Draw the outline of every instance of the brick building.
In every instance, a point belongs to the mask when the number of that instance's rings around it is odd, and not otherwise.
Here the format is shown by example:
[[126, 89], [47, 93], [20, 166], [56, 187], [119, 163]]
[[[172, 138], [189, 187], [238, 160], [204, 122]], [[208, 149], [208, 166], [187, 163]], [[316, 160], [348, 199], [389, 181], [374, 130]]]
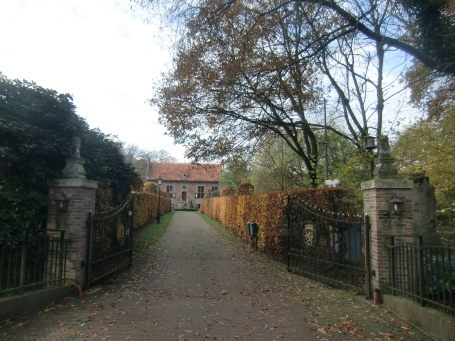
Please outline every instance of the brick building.
[[158, 185], [158, 177], [162, 178], [161, 190], [167, 193], [171, 196], [172, 207], [177, 208], [184, 202], [193, 202], [198, 208], [202, 199], [213, 192], [220, 190], [219, 181], [221, 175], [222, 167], [220, 164], [201, 164], [179, 163], [152, 163], [148, 164], [147, 175], [147, 181], [152, 182]]

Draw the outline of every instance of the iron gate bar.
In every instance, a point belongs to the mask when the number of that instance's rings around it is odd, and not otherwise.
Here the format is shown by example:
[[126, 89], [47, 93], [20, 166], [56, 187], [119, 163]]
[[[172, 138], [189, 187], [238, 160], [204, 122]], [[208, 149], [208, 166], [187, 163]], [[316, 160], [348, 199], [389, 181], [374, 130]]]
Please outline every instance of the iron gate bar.
[[296, 198], [288, 198], [287, 215], [288, 227], [286, 233], [287, 248], [288, 252], [287, 258], [288, 270], [296, 272], [337, 287], [353, 289], [370, 297], [371, 293], [370, 276], [371, 271], [370, 267], [369, 246], [369, 222], [368, 217], [345, 217], [339, 214], [323, 215], [308, 208], [306, 204]]
[[95, 216], [89, 212], [87, 224], [88, 229], [87, 234], [87, 248], [86, 279], [85, 288], [88, 288], [96, 282], [110, 275], [119, 270], [132, 265], [133, 210], [134, 210], [132, 197], [129, 197], [124, 203], [115, 210]]
[[86, 282], [84, 286], [85, 289], [88, 289], [91, 282], [91, 258], [92, 242], [93, 220], [93, 215], [91, 211], [88, 213], [87, 228], [87, 253], [85, 265], [86, 267]]

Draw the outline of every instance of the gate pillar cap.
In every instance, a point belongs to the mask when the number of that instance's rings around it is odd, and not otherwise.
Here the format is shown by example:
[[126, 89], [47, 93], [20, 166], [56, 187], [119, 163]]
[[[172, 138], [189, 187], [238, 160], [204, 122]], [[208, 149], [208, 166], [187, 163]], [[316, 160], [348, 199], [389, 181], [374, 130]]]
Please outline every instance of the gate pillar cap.
[[413, 182], [412, 180], [402, 179], [371, 179], [373, 180], [366, 181], [362, 183], [361, 184], [361, 190], [378, 189], [384, 188], [385, 189], [411, 189], [413, 186]]
[[90, 180], [79, 178], [74, 178], [70, 179], [57, 179], [54, 185], [56, 187], [69, 187], [88, 188], [97, 189], [98, 187], [98, 183], [99, 182]]

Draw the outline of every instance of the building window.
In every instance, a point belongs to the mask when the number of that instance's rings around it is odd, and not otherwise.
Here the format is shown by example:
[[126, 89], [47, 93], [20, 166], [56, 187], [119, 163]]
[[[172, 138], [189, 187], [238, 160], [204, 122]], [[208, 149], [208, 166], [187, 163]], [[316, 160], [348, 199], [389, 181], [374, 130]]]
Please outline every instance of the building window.
[[186, 189], [186, 185], [183, 185], [183, 189]]
[[205, 196], [204, 191], [204, 186], [198, 186], [198, 189], [196, 195], [197, 198], [203, 198]]
[[171, 194], [173, 193], [173, 186], [171, 185], [166, 185], [166, 193]]
[[218, 186], [212, 186], [212, 192], [218, 191]]
[[188, 174], [187, 173], [183, 173], [182, 176], [182, 180], [187, 180], [188, 178]]

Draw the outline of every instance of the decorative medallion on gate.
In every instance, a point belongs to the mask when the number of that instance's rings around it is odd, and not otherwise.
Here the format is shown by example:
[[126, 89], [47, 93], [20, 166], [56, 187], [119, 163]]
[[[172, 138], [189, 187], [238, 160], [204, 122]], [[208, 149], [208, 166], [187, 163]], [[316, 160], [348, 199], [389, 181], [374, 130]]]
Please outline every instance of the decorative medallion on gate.
[[87, 245], [86, 282], [85, 286], [89, 287], [98, 282], [102, 279], [120, 270], [132, 265], [132, 235], [131, 231], [133, 224], [133, 206], [132, 197], [128, 197], [120, 206], [110, 211], [104, 212], [94, 215], [90, 211], [87, 223]]
[[315, 227], [314, 223], [308, 221], [303, 224], [302, 229], [302, 239], [303, 247], [308, 250], [314, 249], [317, 245], [318, 241], [318, 233], [316, 228]]
[[125, 242], [125, 227], [124, 223], [120, 220], [117, 227], [117, 241], [118, 245], [122, 246]]
[[362, 215], [353, 215], [345, 216], [341, 214], [324, 212], [321, 208], [310, 206], [301, 199], [294, 197], [289, 197], [286, 209], [287, 226], [284, 238], [287, 249], [287, 262], [288, 270], [305, 276], [340, 288], [344, 288], [358, 292], [369, 292], [366, 288], [368, 275], [366, 266], [368, 257], [369, 244], [363, 244], [370, 239], [366, 235], [368, 229]]

